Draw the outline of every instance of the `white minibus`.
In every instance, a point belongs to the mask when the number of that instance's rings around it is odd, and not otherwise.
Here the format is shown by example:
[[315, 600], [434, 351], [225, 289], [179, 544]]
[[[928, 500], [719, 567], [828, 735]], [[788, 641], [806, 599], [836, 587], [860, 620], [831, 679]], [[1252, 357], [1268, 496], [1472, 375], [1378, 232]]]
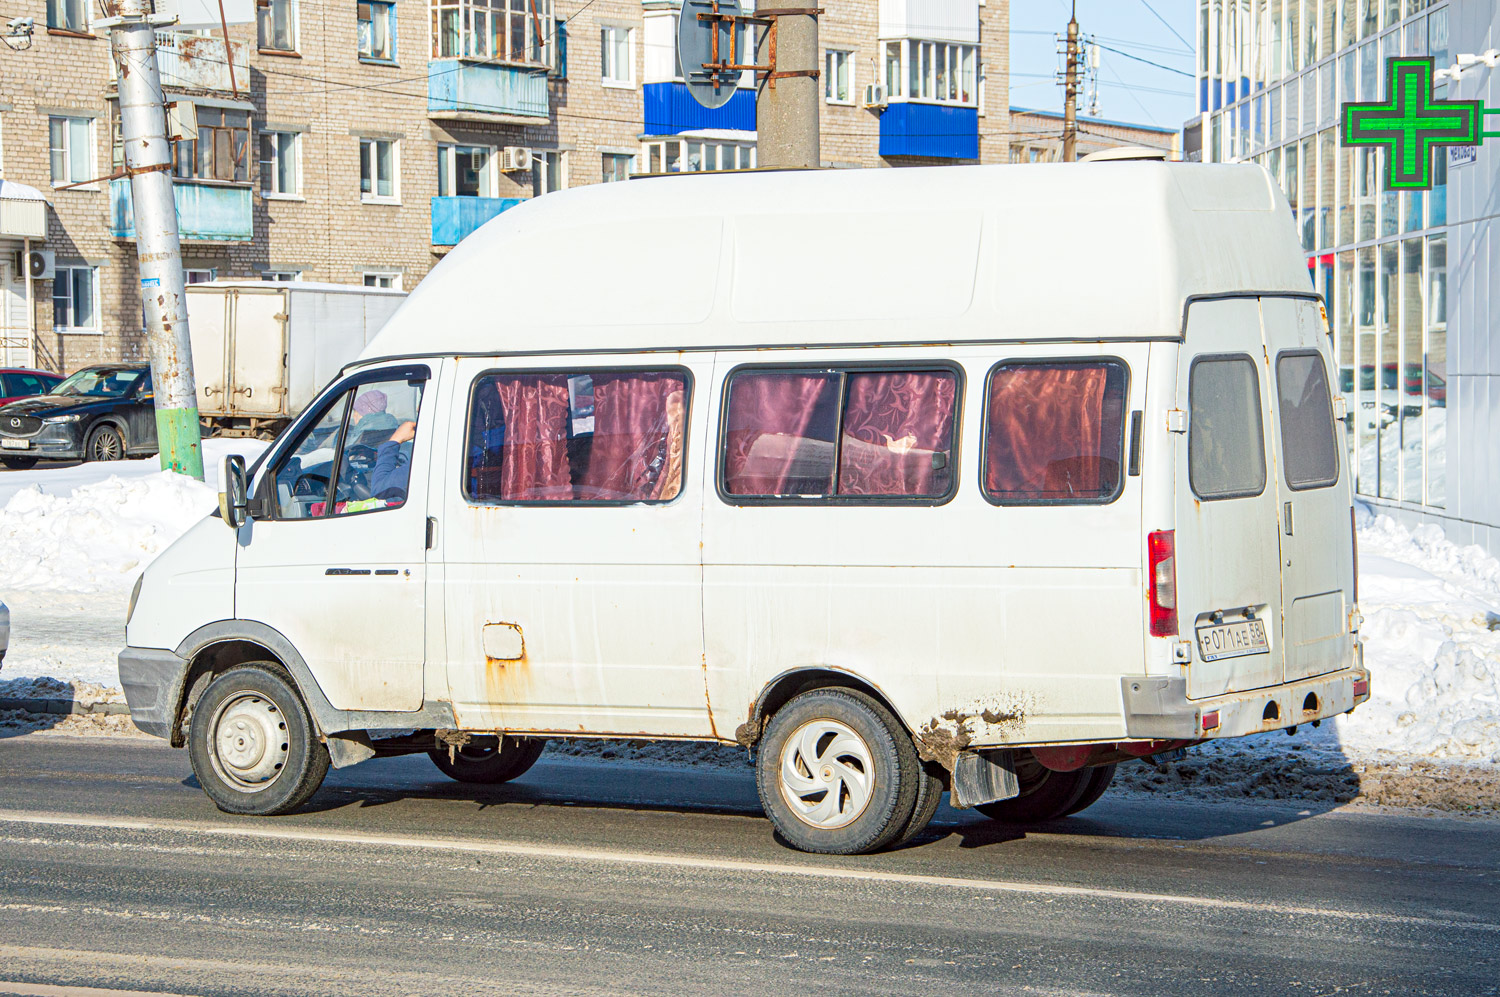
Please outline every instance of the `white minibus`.
[[220, 511], [193, 527], [146, 569], [133, 597], [119, 672], [137, 727], [187, 748], [199, 782], [224, 811], [279, 815], [305, 803], [332, 765], [422, 751], [454, 779], [497, 784], [529, 769], [549, 736], [716, 741], [752, 752], [763, 809], [788, 843], [811, 852], [864, 853], [908, 840], [928, 823], [942, 795], [1001, 821], [1050, 821], [1094, 803], [1121, 762], [1205, 742], [1315, 723], [1351, 710], [1370, 695], [1359, 642], [1350, 470], [1326, 327], [1285, 198], [1258, 166], [1114, 163], [652, 177], [549, 194], [498, 216], [448, 254], [372, 341], [249, 469], [230, 458]]

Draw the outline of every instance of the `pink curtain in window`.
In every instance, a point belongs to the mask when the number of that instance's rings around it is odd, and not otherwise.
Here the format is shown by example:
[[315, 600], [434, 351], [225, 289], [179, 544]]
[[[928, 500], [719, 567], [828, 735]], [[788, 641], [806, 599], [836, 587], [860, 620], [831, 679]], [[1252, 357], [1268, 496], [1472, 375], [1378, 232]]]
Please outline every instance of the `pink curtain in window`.
[[836, 375], [764, 371], [739, 374], [732, 382], [727, 416], [725, 472], [726, 489], [730, 494], [759, 495], [828, 493], [832, 486], [834, 421], [829, 418], [827, 426], [812, 426], [817, 414], [830, 413], [839, 389]]
[[985, 477], [987, 491], [1001, 500], [1033, 501], [1099, 498], [1113, 493], [1119, 472], [1117, 440], [1106, 440], [1105, 398], [1109, 368], [1102, 366], [1069, 366], [1021, 365], [997, 370], [991, 381]]
[[[951, 471], [947, 470], [956, 397], [956, 379], [951, 373], [858, 373], [849, 375], [845, 408], [837, 490], [840, 495], [916, 496], [942, 494], [947, 490]], [[942, 454], [943, 469], [934, 469], [934, 454]]]
[[498, 497], [504, 500], [533, 501], [541, 500], [564, 501], [574, 498], [567, 452], [567, 428], [570, 415], [566, 374], [497, 376], [494, 381], [504, 414], [505, 435]]
[[585, 500], [670, 500], [680, 492], [686, 405], [686, 385], [683, 376], [669, 373], [630, 373], [594, 376], [594, 429], [590, 460], [576, 497]]

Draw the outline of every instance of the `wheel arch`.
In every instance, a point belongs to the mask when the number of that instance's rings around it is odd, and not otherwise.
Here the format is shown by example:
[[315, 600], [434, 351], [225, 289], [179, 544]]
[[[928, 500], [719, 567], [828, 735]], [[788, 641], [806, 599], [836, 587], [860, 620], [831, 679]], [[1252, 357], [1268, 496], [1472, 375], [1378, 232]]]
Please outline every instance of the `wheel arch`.
[[790, 700], [801, 693], [821, 688], [845, 688], [861, 692], [876, 700], [894, 716], [910, 734], [915, 734], [912, 725], [884, 691], [874, 682], [856, 672], [834, 666], [800, 666], [782, 672], [766, 683], [750, 708], [746, 723], [739, 726], [735, 732], [736, 742], [747, 748], [756, 744], [761, 738], [770, 717]]
[[86, 457], [91, 439], [96, 431], [101, 427], [106, 426], [112, 429], [120, 436], [122, 449], [120, 456], [124, 457], [130, 446], [130, 439], [122, 417], [115, 413], [104, 413], [94, 418], [82, 433], [82, 446]]

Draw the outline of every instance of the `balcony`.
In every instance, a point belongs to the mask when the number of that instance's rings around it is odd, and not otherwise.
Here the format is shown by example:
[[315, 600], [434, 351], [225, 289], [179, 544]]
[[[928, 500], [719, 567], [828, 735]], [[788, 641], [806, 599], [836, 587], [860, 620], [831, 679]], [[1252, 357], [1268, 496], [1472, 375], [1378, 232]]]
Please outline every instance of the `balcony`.
[[[160, 79], [164, 87], [198, 91], [214, 91], [231, 92], [229, 65], [225, 53], [225, 44], [222, 38], [182, 34], [174, 31], [164, 30], [156, 33]], [[229, 48], [233, 60], [234, 82], [239, 93], [248, 94], [250, 89], [249, 44], [231, 40]], [[113, 74], [118, 72], [111, 62]]]
[[461, 115], [503, 116], [542, 119], [549, 118], [547, 78], [543, 71], [506, 66], [463, 62], [455, 59], [429, 61], [428, 66], [429, 79], [428, 110], [431, 117], [446, 118]]
[[879, 153], [882, 157], [903, 156], [933, 158], [977, 160], [979, 155], [977, 107], [908, 102], [891, 102], [880, 117]]
[[464, 196], [441, 196], [431, 198], [431, 240], [433, 246], [442, 247], [454, 246], [489, 220], [523, 202], [521, 198], [491, 198]]
[[[180, 238], [185, 241], [236, 242], [251, 240], [253, 232], [251, 191], [249, 187], [211, 185], [174, 181], [174, 196], [177, 212]], [[110, 228], [113, 238], [133, 240], [136, 236], [130, 182], [127, 177], [110, 181]]]
[[726, 104], [716, 109], [705, 108], [692, 97], [685, 83], [679, 82], [644, 83], [643, 90], [644, 118], [644, 134], [652, 136], [674, 135], [686, 131], [721, 129], [756, 131], [756, 93], [750, 89], [738, 89]]

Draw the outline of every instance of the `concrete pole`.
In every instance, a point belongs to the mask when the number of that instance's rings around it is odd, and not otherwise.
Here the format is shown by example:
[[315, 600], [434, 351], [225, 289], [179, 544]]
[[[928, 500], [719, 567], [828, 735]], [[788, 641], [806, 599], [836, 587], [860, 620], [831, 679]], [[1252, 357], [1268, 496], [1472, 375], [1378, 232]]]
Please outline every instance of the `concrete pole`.
[[141, 289], [155, 397], [155, 413], [161, 468], [203, 479], [203, 463], [179, 237], [171, 173], [171, 159], [155, 41], [157, 25], [150, 15], [149, 0], [119, 0], [115, 18], [110, 19], [112, 45], [118, 70], [124, 162], [130, 177]]
[[[789, 168], [818, 168], [821, 164], [819, 126], [820, 76], [808, 75], [768, 80], [761, 88], [757, 102], [757, 162], [760, 167]], [[775, 68], [777, 72], [819, 71], [818, 19], [815, 15], [791, 14], [777, 17], [774, 53]]]
[[1062, 161], [1070, 163], [1076, 161], [1077, 124], [1076, 120], [1078, 85], [1079, 33], [1075, 7], [1068, 26], [1066, 49], [1065, 102]]

